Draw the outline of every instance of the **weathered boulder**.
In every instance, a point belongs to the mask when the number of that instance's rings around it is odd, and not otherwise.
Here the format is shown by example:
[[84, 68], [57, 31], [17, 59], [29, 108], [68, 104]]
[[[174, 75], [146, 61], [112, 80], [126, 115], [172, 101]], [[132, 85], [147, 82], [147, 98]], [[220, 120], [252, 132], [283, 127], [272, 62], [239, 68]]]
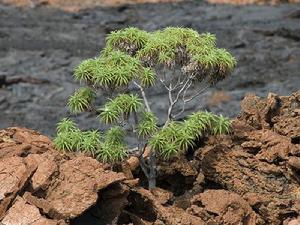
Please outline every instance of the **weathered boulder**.
[[[29, 205], [28, 210], [28, 225], [32, 219], [39, 224], [43, 224], [43, 222], [37, 222], [39, 217], [35, 211], [40, 209], [42, 213], [53, 220], [47, 220], [46, 224], [58, 224], [54, 221], [60, 220], [65, 221], [77, 217], [96, 204], [99, 198], [99, 192], [110, 185], [121, 182], [127, 177], [122, 173], [117, 173], [109, 170], [107, 166], [94, 159], [83, 155], [67, 154], [62, 154], [55, 150], [51, 142], [48, 138], [28, 129], [15, 128], [11, 128], [0, 131], [0, 203], [0, 220], [5, 216], [5, 223], [10, 225], [11, 221], [21, 221], [23, 213], [18, 215], [12, 215], [18, 211], [20, 206]], [[7, 215], [7, 211], [16, 198], [18, 199], [11, 209]]]
[[176, 158], [172, 158], [168, 161], [158, 160], [157, 182], [158, 187], [151, 192], [141, 187], [146, 183], [145, 177], [141, 174], [137, 157], [132, 157], [125, 162], [110, 166], [79, 153], [63, 154], [54, 149], [51, 141], [37, 133], [26, 129], [12, 128], [0, 132], [0, 221], [6, 225], [18, 224], [25, 215], [18, 211], [21, 207], [26, 207], [24, 224], [70, 224], [79, 225], [87, 223], [92, 224], [172, 225], [231, 224], [260, 225], [265, 224], [280, 225], [294, 225], [299, 222], [300, 206], [300, 149], [298, 127], [299, 105], [299, 93], [288, 97], [283, 97], [272, 94], [266, 99], [250, 96], [246, 97], [242, 104], [242, 114], [232, 122], [232, 132], [228, 135], [203, 138], [200, 149], [192, 149]]
[[124, 174], [120, 173], [116, 173], [108, 170], [104, 170], [103, 165], [96, 160], [89, 157], [79, 156], [60, 165], [59, 174], [56, 178], [54, 184], [48, 189], [45, 200], [49, 202], [53, 211], [50, 216], [54, 218], [74, 218], [82, 214], [86, 210], [96, 203], [98, 197], [98, 193], [100, 190], [105, 188], [109, 185], [124, 180], [125, 178]]
[[129, 201], [131, 202], [130, 207], [127, 208], [129, 217], [133, 219], [139, 221], [134, 224], [148, 224], [143, 221], [151, 222], [149, 224], [160, 225], [174, 225], [178, 224], [183, 225], [200, 225], [205, 224], [201, 218], [188, 213], [184, 210], [175, 206], [165, 206], [161, 203], [165, 202], [165, 191], [161, 192], [162, 195], [159, 194], [160, 190], [156, 190], [156, 194], [154, 195], [149, 191], [145, 189], [141, 188], [137, 188], [131, 190], [129, 197]]
[[30, 154], [35, 154], [33, 153], [39, 154], [43, 153], [53, 147], [51, 140], [47, 137], [42, 135], [35, 131], [24, 128], [13, 127], [0, 131], [0, 159], [2, 158], [14, 156], [19, 156], [24, 157]]
[[260, 223], [260, 222], [256, 214], [252, 209], [247, 201], [245, 201], [242, 197], [235, 193], [223, 190], [208, 190], [203, 193], [195, 195], [191, 201], [192, 205], [188, 210], [188, 212], [193, 213], [201, 217], [205, 218], [206, 224], [233, 224], [256, 225]]
[[64, 221], [51, 220], [46, 218], [40, 214], [39, 209], [33, 205], [29, 204], [23, 199], [21, 197], [17, 197], [16, 201], [14, 203], [11, 208], [10, 208], [2, 221], [2, 225], [65, 225]]
[[0, 216], [0, 220], [4, 215], [10, 204], [23, 189], [36, 169], [37, 165], [28, 159], [24, 159], [20, 157], [7, 157], [9, 158], [0, 159]]
[[[242, 103], [242, 112], [239, 119], [234, 121], [232, 135], [228, 136], [214, 137], [209, 138], [206, 146], [196, 151], [195, 155], [201, 162], [201, 167], [206, 179], [217, 184], [230, 191], [239, 194], [248, 201], [265, 223], [270, 224], [281, 224], [289, 215], [293, 214], [298, 215], [299, 211], [298, 203], [300, 199], [299, 192], [300, 191], [299, 184], [300, 180], [299, 175], [299, 144], [295, 143], [295, 138], [297, 135], [298, 121], [292, 120], [286, 120], [286, 127], [289, 127], [288, 132], [282, 133], [285, 130], [283, 126], [279, 132], [276, 128], [278, 123], [281, 123], [281, 118], [294, 118], [300, 108], [299, 99], [299, 94], [298, 92], [288, 97], [280, 97], [273, 94], [269, 95], [267, 99], [261, 99], [252, 95], [246, 97]], [[292, 127], [297, 129], [290, 129]]]

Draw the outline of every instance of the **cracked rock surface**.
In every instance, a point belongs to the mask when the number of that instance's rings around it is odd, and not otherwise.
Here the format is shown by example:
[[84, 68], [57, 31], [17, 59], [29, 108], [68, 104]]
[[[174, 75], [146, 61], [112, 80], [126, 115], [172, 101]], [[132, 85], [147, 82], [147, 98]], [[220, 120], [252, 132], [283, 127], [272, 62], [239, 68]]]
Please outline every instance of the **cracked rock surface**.
[[[110, 185], [123, 181], [125, 177], [123, 173], [118, 173], [108, 170], [106, 165], [100, 163], [96, 160], [86, 156], [80, 155], [79, 156], [73, 155], [68, 156], [60, 154], [57, 150], [54, 150], [50, 139], [34, 131], [22, 128], [10, 128], [0, 131], [0, 206], [0, 219], [4, 225], [31, 224], [62, 224], [67, 223], [71, 219], [77, 217], [93, 206], [97, 202], [99, 193]], [[26, 148], [19, 148], [25, 144]]]
[[270, 94], [264, 99], [250, 94], [241, 103], [242, 112], [232, 123], [232, 132], [228, 135], [206, 137], [199, 141], [199, 146], [167, 162], [158, 159], [157, 188], [151, 192], [145, 189], [146, 181], [133, 155], [127, 162], [110, 165], [101, 163], [80, 153], [62, 154], [54, 149], [50, 139], [34, 131], [23, 128], [10, 128], [0, 131], [0, 225], [43, 225], [95, 225], [117, 224], [130, 225], [217, 225], [221, 224], [240, 225], [262, 225], [266, 224], [279, 225], [295, 225], [299, 223], [300, 209], [300, 133], [297, 125], [291, 123], [298, 123], [300, 104], [299, 91], [289, 96]]

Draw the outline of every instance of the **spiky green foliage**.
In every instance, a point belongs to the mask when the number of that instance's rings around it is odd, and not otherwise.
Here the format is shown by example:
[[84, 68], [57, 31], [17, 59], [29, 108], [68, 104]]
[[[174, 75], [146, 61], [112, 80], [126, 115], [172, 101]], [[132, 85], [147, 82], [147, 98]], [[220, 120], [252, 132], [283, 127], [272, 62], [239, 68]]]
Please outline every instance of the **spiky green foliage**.
[[104, 162], [110, 162], [123, 160], [127, 155], [127, 148], [124, 142], [125, 132], [119, 127], [113, 127], [107, 131], [104, 137], [102, 139], [100, 132], [95, 130], [87, 131], [81, 131], [72, 120], [66, 118], [58, 123], [58, 131], [57, 135], [54, 140], [56, 148], [64, 152], [80, 151], [87, 154], [92, 156]]
[[93, 78], [96, 85], [108, 87], [117, 87], [127, 85], [137, 74], [141, 73], [142, 69], [140, 62], [136, 59], [132, 57], [127, 54], [120, 51], [112, 51], [107, 55], [103, 55], [98, 58], [98, 63], [95, 69], [95, 73]]
[[100, 139], [100, 132], [96, 130], [92, 130], [90, 131], [82, 132], [82, 136], [81, 134], [82, 139], [81, 140], [79, 149], [83, 152], [93, 156], [95, 156], [98, 149], [100, 149], [101, 144]]
[[120, 117], [127, 118], [131, 113], [136, 112], [142, 107], [142, 101], [139, 97], [138, 95], [130, 94], [119, 94], [118, 96], [113, 99], [112, 99], [105, 104], [104, 108], [99, 109], [103, 112], [100, 113], [100, 118], [102, 122], [109, 124], [114, 123], [116, 123], [119, 118], [120, 120]]
[[222, 116], [217, 116], [211, 113], [207, 112], [197, 112], [188, 117], [185, 121], [181, 122], [172, 121], [166, 126], [160, 130], [154, 135], [150, 138], [149, 142], [149, 146], [160, 154], [166, 159], [177, 155], [181, 152], [185, 152], [189, 147], [193, 147], [196, 141], [201, 137], [206, 134], [210, 133], [215, 135], [224, 134], [228, 133], [230, 129], [230, 123], [229, 119]]
[[57, 133], [63, 133], [72, 132], [77, 130], [77, 127], [75, 122], [68, 118], [64, 118], [58, 123], [57, 124]]
[[161, 64], [171, 67], [177, 63], [181, 65], [187, 73], [197, 75], [202, 80], [207, 76], [210, 83], [214, 84], [223, 79], [232, 71], [236, 64], [236, 61], [230, 53], [224, 49], [218, 49], [216, 46], [216, 36], [209, 33], [200, 34], [196, 31], [189, 28], [173, 27], [168, 27], [162, 30], [153, 32], [147, 32], [134, 28], [129, 28], [112, 33], [107, 39], [107, 45], [109, 50], [113, 49], [117, 49], [128, 53], [143, 61], [146, 65], [153, 66]]
[[148, 32], [138, 29], [139, 28], [129, 27], [131, 28], [126, 28], [122, 30], [116, 31], [113, 32], [109, 34], [106, 40], [106, 42], [107, 48], [111, 49], [116, 48], [131, 53], [133, 53], [141, 48], [145, 45], [148, 40], [150, 35]]
[[81, 88], [75, 92], [69, 99], [68, 104], [68, 106], [73, 113], [77, 113], [82, 112], [88, 108], [92, 101], [95, 96], [95, 94], [93, 90], [89, 88]]
[[215, 115], [215, 119], [212, 122], [211, 131], [213, 135], [217, 135], [229, 133], [230, 132], [230, 128], [231, 122], [229, 119], [230, 118], [223, 117], [222, 115], [217, 117]]
[[156, 78], [155, 72], [150, 68], [146, 68], [148, 67], [144, 68], [143, 73], [138, 77], [140, 81], [142, 86], [148, 87], [149, 86], [153, 86], [155, 84]]
[[56, 147], [56, 148], [61, 150], [64, 152], [70, 152], [80, 150], [81, 147], [82, 135], [79, 129], [78, 129], [71, 131], [67, 131], [58, 133], [54, 140], [54, 144]]
[[158, 129], [157, 124], [158, 120], [155, 115], [151, 112], [144, 112], [142, 116], [141, 120], [139, 123], [137, 128], [138, 132], [138, 136], [141, 137], [146, 138], [154, 134]]
[[88, 131], [82, 132], [77, 126], [75, 122], [70, 119], [66, 118], [63, 118], [57, 125], [57, 135], [54, 140], [54, 143], [56, 147], [64, 152], [81, 151], [89, 154], [94, 156], [96, 151], [100, 146], [100, 133], [97, 131]]
[[142, 66], [141, 62], [137, 59], [119, 50], [106, 50], [106, 52], [101, 55], [97, 58], [85, 60], [75, 69], [74, 75], [75, 79], [91, 84], [96, 87], [100, 87], [108, 89], [113, 90], [118, 87], [126, 86], [134, 79], [139, 80], [142, 85], [146, 86], [150, 86], [154, 84], [156, 77], [154, 72], [152, 69]]
[[124, 144], [125, 132], [119, 127], [112, 127], [106, 132], [104, 141], [101, 145], [101, 147], [97, 153], [97, 159], [104, 162], [111, 162], [120, 161], [124, 159], [127, 155], [127, 152], [125, 142]]
[[88, 83], [92, 82], [92, 80], [94, 76], [94, 69], [96, 68], [97, 64], [97, 60], [95, 59], [88, 59], [83, 61], [82, 60], [81, 64], [80, 64], [75, 68], [74, 75], [75, 80], [82, 81]]

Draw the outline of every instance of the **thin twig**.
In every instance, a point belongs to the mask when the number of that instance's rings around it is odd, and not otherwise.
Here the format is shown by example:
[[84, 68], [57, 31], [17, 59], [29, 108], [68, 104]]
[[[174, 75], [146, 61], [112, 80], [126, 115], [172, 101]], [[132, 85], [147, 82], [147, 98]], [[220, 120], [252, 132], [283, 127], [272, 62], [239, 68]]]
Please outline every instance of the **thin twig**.
[[187, 93], [188, 87], [185, 91], [183, 95], [183, 99], [182, 97], [183, 103], [182, 110], [178, 113], [172, 116], [173, 118], [177, 118], [179, 116], [183, 113], [184, 113], [186, 104], [187, 103], [194, 99], [204, 92], [205, 91], [210, 87], [208, 84], [207, 86], [202, 89], [201, 88], [198, 92], [197, 90], [197, 93], [188, 99], [185, 99], [186, 91]]
[[159, 79], [159, 81], [163, 84], [165, 88], [169, 91], [169, 87], [168, 87], [163, 79]]
[[138, 83], [134, 81], [134, 84], [140, 89], [145, 105], [148, 112], [152, 112], [151, 111], [148, 100], [147, 99], [145, 92], [142, 86], [138, 84]]
[[211, 86], [209, 85], [205, 86], [202, 90], [201, 88], [199, 91], [197, 91], [195, 95], [194, 95], [190, 98], [186, 100], [186, 102], [190, 102], [192, 100], [197, 97], [204, 92]]
[[174, 101], [172, 98], [172, 86], [170, 85], [169, 97], [170, 105], [169, 103], [168, 115], [167, 120], [164, 126], [166, 126], [169, 122], [171, 120], [172, 114], [173, 109], [175, 104], [177, 103], [182, 92], [183, 92], [191, 86], [192, 81], [191, 81], [193, 78], [191, 75], [185, 82], [181, 88], [178, 92], [176, 97]]

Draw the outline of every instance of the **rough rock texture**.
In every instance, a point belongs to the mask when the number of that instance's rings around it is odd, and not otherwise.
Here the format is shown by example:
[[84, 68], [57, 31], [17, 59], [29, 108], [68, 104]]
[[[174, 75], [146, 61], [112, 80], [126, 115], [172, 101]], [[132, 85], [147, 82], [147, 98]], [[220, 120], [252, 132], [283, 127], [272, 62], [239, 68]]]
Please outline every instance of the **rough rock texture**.
[[107, 187], [109, 185], [126, 179], [122, 173], [115, 173], [108, 170], [104, 170], [103, 165], [94, 159], [83, 156], [67, 161], [61, 164], [59, 170], [59, 176], [55, 180], [52, 188], [50, 187], [46, 193], [46, 197], [45, 200], [48, 201], [51, 206], [50, 212], [51, 210], [54, 218], [74, 218], [80, 215], [91, 206], [95, 204], [98, 198], [98, 191]]
[[78, 0], [64, 0], [66, 1], [58, 0], [0, 0], [0, 3], [16, 5], [16, 6], [27, 7], [34, 7], [38, 6], [45, 5], [61, 9], [68, 11], [78, 11], [84, 9], [91, 8], [99, 6], [115, 6], [131, 4], [152, 3], [157, 3], [178, 2], [183, 0], [84, 0], [86, 1]]
[[9, 157], [0, 159], [0, 181], [1, 179], [0, 187], [0, 220], [11, 203], [21, 190], [22, 191], [37, 167], [32, 161], [18, 157]]
[[[2, 223], [6, 225], [25, 224], [32, 224], [36, 225], [41, 224], [61, 224], [56, 221], [67, 222], [71, 219], [79, 216], [91, 207], [96, 204], [99, 197], [99, 192], [111, 185], [125, 180], [125, 175], [108, 170], [107, 166], [98, 162], [94, 159], [81, 155], [63, 155], [54, 149], [50, 140], [36, 132], [27, 129], [17, 128], [11, 128], [0, 131], [0, 220], [3, 218]], [[27, 211], [22, 211], [22, 213], [18, 213], [24, 206]], [[45, 215], [52, 220], [42, 217], [40, 212]], [[19, 146], [27, 146], [26, 148]]]
[[[253, 95], [245, 98], [242, 103], [242, 112], [239, 119], [233, 123], [233, 134], [230, 136], [215, 138], [210, 138], [207, 145], [195, 154], [201, 160], [202, 168], [205, 178], [218, 184], [230, 191], [237, 193], [250, 203], [251, 207], [257, 212], [263, 221], [268, 224], [280, 224], [291, 215], [299, 215], [299, 202], [300, 198], [299, 193], [300, 189], [299, 184], [299, 158], [296, 156], [299, 152], [299, 143], [293, 143], [292, 135], [294, 137], [298, 135], [298, 126], [289, 123], [278, 132], [276, 130], [277, 121], [281, 121], [285, 118], [294, 118], [299, 116], [298, 111], [300, 107], [300, 101], [298, 100], [299, 92], [298, 92], [289, 97], [280, 97], [273, 94], [269, 95], [267, 99], [261, 99]], [[287, 134], [284, 136], [281, 135], [286, 127], [292, 136]]]
[[[212, 225], [229, 224], [261, 225], [266, 224], [278, 225], [297, 224], [300, 211], [300, 188], [299, 183], [300, 161], [297, 119], [300, 107], [299, 91], [289, 96], [278, 96], [270, 93], [266, 98], [260, 98], [254, 95], [247, 96], [241, 104], [242, 110], [239, 117], [233, 121], [231, 135], [211, 137], [199, 143], [201, 147], [195, 151], [191, 150], [179, 158], [174, 158], [167, 162], [159, 161], [158, 168], [158, 178], [157, 183], [160, 189], [155, 190], [152, 194], [141, 188], [131, 189], [128, 197], [129, 205], [125, 208], [123, 217], [134, 224], [208, 224]], [[284, 120], [288, 121], [278, 129], [278, 124]], [[181, 219], [176, 217], [181, 214]]]
[[[0, 129], [12, 126], [23, 126], [39, 131], [45, 135], [54, 136], [56, 124], [60, 119], [69, 115], [65, 106], [68, 98], [80, 84], [74, 81], [72, 75], [74, 67], [83, 59], [96, 56], [104, 46], [105, 35], [110, 31], [131, 26], [135, 26], [149, 31], [169, 26], [184, 26], [193, 28], [200, 32], [208, 32], [216, 34], [219, 47], [226, 48], [236, 57], [238, 62], [237, 67], [233, 74], [215, 88], [211, 88], [187, 107], [188, 113], [195, 110], [205, 109], [231, 117], [235, 117], [240, 112], [240, 102], [246, 93], [250, 92], [262, 97], [267, 95], [269, 91], [282, 95], [289, 95], [300, 88], [299, 72], [300, 68], [300, 36], [299, 5], [284, 4], [275, 6], [249, 6], [209, 5], [195, 0], [178, 3], [150, 4], [142, 4], [116, 7], [112, 8], [94, 8], [74, 13], [68, 13], [60, 10], [47, 7], [42, 7], [20, 9], [12, 6], [0, 5]], [[151, 108], [161, 117], [165, 114], [167, 99], [162, 98], [162, 88], [159, 87], [148, 92]], [[82, 129], [103, 129], [94, 115], [83, 114], [76, 117]], [[221, 89], [231, 101], [212, 101]], [[100, 98], [96, 105], [101, 105], [105, 100]]]
[[[232, 123], [232, 132], [228, 135], [204, 138], [198, 142], [199, 148], [193, 149], [167, 162], [158, 160], [157, 187], [151, 192], [143, 188], [145, 181], [133, 156], [125, 162], [113, 165], [103, 164], [79, 153], [61, 154], [53, 148], [50, 140], [36, 132], [19, 128], [11, 128], [0, 131], [0, 224], [7, 225], [24, 224], [43, 225], [94, 225], [120, 224], [125, 225], [214, 225], [226, 224], [231, 225], [295, 225], [299, 224], [300, 210], [300, 150], [298, 122], [300, 103], [300, 91], [288, 96], [278, 96], [270, 93], [265, 99], [252, 95], [247, 96], [242, 103], [242, 112]], [[19, 147], [27, 144], [26, 150]]]
[[[128, 214], [131, 218], [133, 213], [135, 219], [136, 219], [149, 221], [156, 225], [162, 224], [169, 225], [181, 224], [184, 225], [204, 225], [205, 223], [201, 218], [188, 213], [184, 210], [175, 206], [171, 206], [167, 207], [163, 206], [163, 204], [165, 197], [164, 192], [162, 196], [160, 195], [159, 191], [154, 195], [147, 190], [143, 189], [133, 189], [131, 195], [129, 195], [129, 200], [131, 201], [131, 205], [128, 209], [129, 213]], [[133, 224], [138, 224], [137, 222]]]
[[194, 196], [191, 202], [192, 206], [187, 211], [191, 213], [205, 218], [206, 224], [237, 224], [252, 225], [261, 224], [256, 214], [250, 206], [248, 202], [243, 199], [242, 197], [237, 194], [228, 191], [222, 190], [209, 190], [202, 193]]
[[62, 221], [58, 222], [60, 221], [51, 220], [46, 218], [41, 215], [38, 208], [33, 205], [28, 204], [25, 200], [20, 197], [18, 197], [13, 205], [8, 211], [2, 222], [3, 225], [61, 225], [66, 224]]
[[300, 1], [298, 0], [208, 0], [209, 3], [218, 4], [225, 4], [242, 5], [259, 4], [259, 5], [266, 4], [270, 4], [275, 5], [273, 4], [291, 3], [300, 3]]

